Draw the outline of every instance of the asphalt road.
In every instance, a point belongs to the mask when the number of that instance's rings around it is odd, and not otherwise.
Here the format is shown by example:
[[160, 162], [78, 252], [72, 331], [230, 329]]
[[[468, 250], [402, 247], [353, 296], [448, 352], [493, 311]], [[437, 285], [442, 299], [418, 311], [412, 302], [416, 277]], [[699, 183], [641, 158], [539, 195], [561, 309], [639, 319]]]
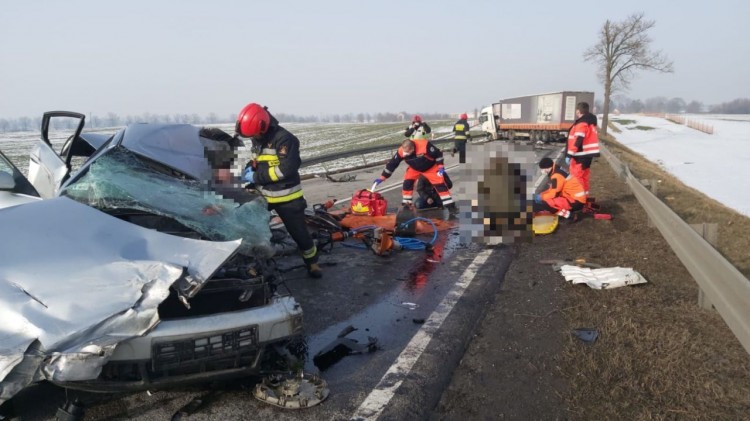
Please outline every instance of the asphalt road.
[[[206, 403], [189, 419], [337, 419], [422, 419], [429, 416], [451, 378], [452, 372], [462, 357], [478, 321], [498, 288], [513, 257], [513, 247], [503, 246], [486, 247], [474, 244], [461, 245], [456, 231], [439, 235], [437, 253], [429, 254], [423, 251], [403, 251], [388, 257], [377, 257], [368, 251], [336, 245], [332, 251], [321, 258], [325, 275], [321, 280], [308, 279], [303, 269], [286, 272], [288, 286], [304, 310], [307, 353], [306, 371], [321, 375], [328, 383], [331, 395], [320, 406], [302, 410], [284, 410], [255, 400], [250, 393], [255, 380], [224, 385], [201, 385], [175, 390], [146, 392], [122, 396], [87, 395], [86, 419], [124, 419], [169, 420], [182, 407], [196, 397], [206, 397]], [[54, 419], [56, 409], [65, 399], [65, 392], [46, 383], [24, 390], [14, 401], [15, 410], [21, 419]], [[369, 337], [377, 338], [379, 348], [376, 352], [348, 356], [321, 373], [312, 363], [312, 356], [325, 347], [347, 326], [357, 328], [348, 337], [366, 343]], [[331, 199], [347, 198], [356, 190], [369, 187], [383, 168], [356, 171], [356, 181], [336, 183], [321, 178], [305, 181], [305, 194], [309, 205]], [[380, 187], [393, 210], [400, 201], [400, 182], [405, 167], [403, 163], [393, 177]], [[450, 170], [458, 162], [447, 155], [446, 163], [453, 180], [458, 181], [457, 170]], [[556, 153], [548, 149], [536, 151], [536, 158]], [[291, 266], [301, 263], [301, 259], [290, 257], [286, 263]]]

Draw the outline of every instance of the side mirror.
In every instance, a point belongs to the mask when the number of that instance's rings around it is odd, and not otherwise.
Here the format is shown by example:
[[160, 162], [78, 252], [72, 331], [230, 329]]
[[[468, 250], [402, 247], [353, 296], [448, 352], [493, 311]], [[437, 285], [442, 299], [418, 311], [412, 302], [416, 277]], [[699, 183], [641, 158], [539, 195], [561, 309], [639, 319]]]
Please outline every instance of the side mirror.
[[13, 190], [15, 187], [15, 181], [12, 175], [4, 171], [0, 171], [0, 190]]

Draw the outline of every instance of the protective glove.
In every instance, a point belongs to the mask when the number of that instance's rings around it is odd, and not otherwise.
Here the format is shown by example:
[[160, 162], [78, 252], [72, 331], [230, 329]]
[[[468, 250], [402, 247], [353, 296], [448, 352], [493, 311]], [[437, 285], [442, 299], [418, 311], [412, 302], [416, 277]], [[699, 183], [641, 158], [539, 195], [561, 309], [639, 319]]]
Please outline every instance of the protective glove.
[[440, 166], [438, 169], [437, 174], [438, 176], [443, 177], [445, 173], [445, 169], [444, 166]]
[[569, 157], [566, 157], [565, 161], [566, 165], [568, 165], [569, 166], [571, 161], [571, 157], [567, 156]]
[[533, 199], [535, 203], [540, 204], [542, 203], [542, 200], [540, 194], [537, 193], [533, 195]]
[[253, 184], [254, 182], [253, 178], [254, 174], [254, 170], [252, 166], [249, 166], [244, 169], [242, 176], [242, 179], [245, 183], [249, 184]]
[[378, 178], [373, 181], [374, 185], [378, 185], [384, 181], [385, 180], [381, 177]]

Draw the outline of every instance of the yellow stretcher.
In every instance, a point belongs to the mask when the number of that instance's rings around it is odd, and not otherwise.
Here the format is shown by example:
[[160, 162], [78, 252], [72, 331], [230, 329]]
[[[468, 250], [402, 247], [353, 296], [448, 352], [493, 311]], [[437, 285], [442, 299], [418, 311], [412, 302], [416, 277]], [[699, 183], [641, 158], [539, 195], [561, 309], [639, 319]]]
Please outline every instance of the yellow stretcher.
[[554, 232], [558, 225], [559, 221], [557, 215], [548, 213], [540, 213], [533, 216], [532, 225], [532, 229], [535, 235], [540, 235], [549, 234]]

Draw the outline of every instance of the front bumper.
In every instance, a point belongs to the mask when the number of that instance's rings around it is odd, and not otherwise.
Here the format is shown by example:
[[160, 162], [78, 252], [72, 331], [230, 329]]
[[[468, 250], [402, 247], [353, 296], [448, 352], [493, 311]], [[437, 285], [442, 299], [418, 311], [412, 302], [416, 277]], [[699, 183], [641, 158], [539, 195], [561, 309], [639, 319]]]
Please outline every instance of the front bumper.
[[58, 382], [59, 386], [75, 389], [99, 392], [118, 392], [160, 388], [189, 383], [227, 378], [257, 373], [265, 348], [273, 344], [283, 343], [302, 334], [302, 310], [292, 296], [275, 298], [266, 306], [241, 311], [191, 318], [161, 321], [153, 331], [144, 336], [121, 342], [97, 379], [88, 381]]

